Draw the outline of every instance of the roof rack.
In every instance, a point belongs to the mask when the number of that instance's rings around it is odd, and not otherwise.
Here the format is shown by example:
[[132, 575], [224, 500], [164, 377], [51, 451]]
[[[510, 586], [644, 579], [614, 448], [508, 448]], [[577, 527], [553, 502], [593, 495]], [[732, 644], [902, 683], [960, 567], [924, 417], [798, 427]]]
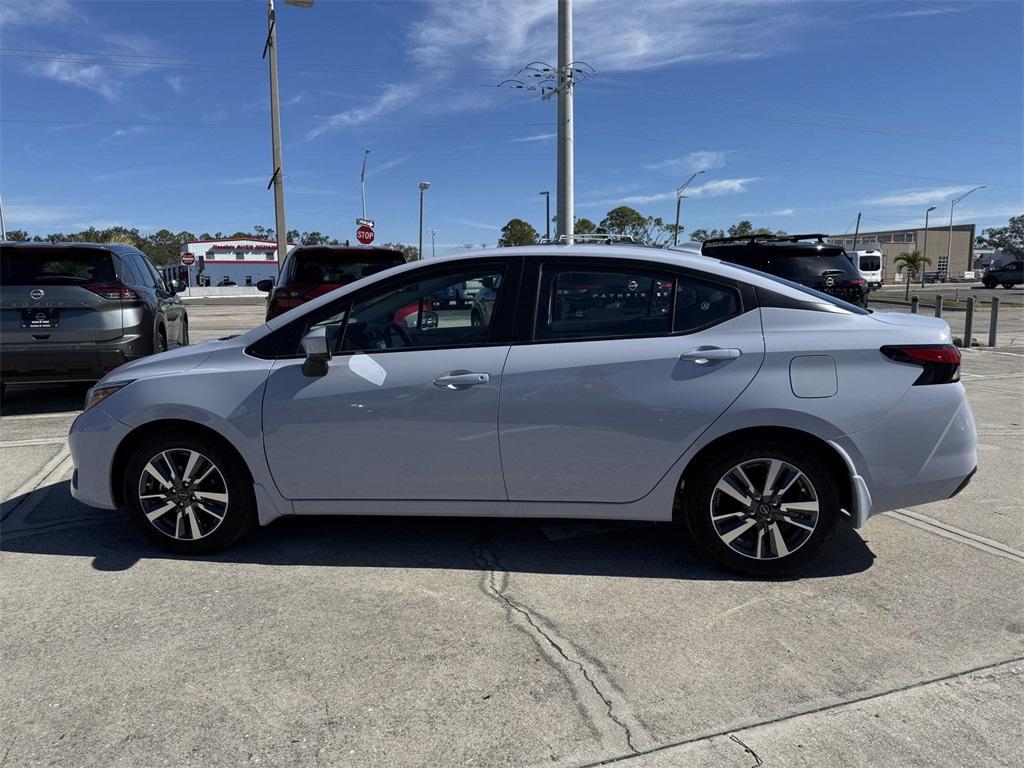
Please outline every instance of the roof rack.
[[[626, 244], [640, 244], [632, 236], [623, 234], [598, 233], [573, 234], [573, 242], [578, 243], [588, 243], [611, 244], [617, 243]], [[560, 235], [550, 239], [541, 238], [540, 244], [566, 244], [566, 235]]]
[[717, 244], [741, 242], [746, 242], [753, 244], [758, 241], [767, 242], [794, 242], [806, 240], [815, 240], [820, 243], [824, 243], [824, 239], [830, 236], [826, 234], [815, 233], [811, 234], [780, 235], [770, 234], [751, 234], [733, 237], [711, 238], [704, 241], [704, 244]]

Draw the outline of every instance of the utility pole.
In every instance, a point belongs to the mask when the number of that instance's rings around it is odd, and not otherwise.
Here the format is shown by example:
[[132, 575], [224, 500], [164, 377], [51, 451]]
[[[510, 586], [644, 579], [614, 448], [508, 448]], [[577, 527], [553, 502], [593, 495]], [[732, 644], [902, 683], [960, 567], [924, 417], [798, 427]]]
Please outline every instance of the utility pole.
[[435, 249], [435, 237], [438, 232], [439, 231], [431, 227], [427, 230], [431, 237], [431, 253], [432, 259], [436, 256]]
[[4, 219], [3, 208], [3, 204], [2, 197], [0, 197], [0, 240], [7, 241], [7, 236]]
[[573, 175], [574, 169], [573, 143], [574, 139], [573, 116], [573, 51], [572, 28], [572, 0], [558, 0], [558, 7], [557, 116], [557, 139], [558, 145], [557, 168], [557, 199], [558, 215], [557, 234], [567, 245], [573, 243], [574, 225]]
[[551, 235], [550, 232], [550, 224], [551, 220], [550, 213], [550, 191], [545, 191], [538, 193], [545, 197], [545, 216], [546, 232], [545, 237], [546, 241], [550, 242]]
[[277, 49], [276, 16], [274, 0], [268, 0], [268, 33], [264, 50], [264, 57], [269, 53], [269, 66], [273, 170], [272, 182], [274, 189], [276, 237], [278, 246], [278, 269], [280, 270], [287, 255], [287, 232], [285, 212], [282, 151], [281, 144], [280, 103], [279, 92]]
[[861, 214], [862, 213], [858, 212], [857, 216], [854, 236], [852, 250], [856, 251], [858, 235], [859, 235], [859, 227], [861, 219]]
[[673, 246], [678, 245], [678, 236], [680, 224], [680, 217], [682, 201], [686, 197], [682, 194], [686, 188], [693, 180], [696, 176], [704, 173], [704, 170], [700, 170], [691, 175], [684, 184], [677, 189], [676, 196], [676, 206], [675, 227], [673, 233]]
[[921, 287], [924, 288], [925, 284], [925, 279], [924, 275], [927, 256], [928, 230], [928, 221], [930, 212], [936, 209], [936, 206], [930, 206], [926, 211], [925, 221], [924, 242], [921, 267]]
[[987, 187], [983, 185], [974, 188], [951, 200], [950, 209], [949, 235], [947, 247], [947, 251], [946, 272], [948, 277], [949, 264], [951, 260], [951, 256], [953, 232], [953, 210], [955, 205], [974, 192]]
[[367, 158], [370, 153], [370, 149], [365, 149], [360, 177], [362, 218], [366, 220], [366, 207], [365, 184], [365, 178]]

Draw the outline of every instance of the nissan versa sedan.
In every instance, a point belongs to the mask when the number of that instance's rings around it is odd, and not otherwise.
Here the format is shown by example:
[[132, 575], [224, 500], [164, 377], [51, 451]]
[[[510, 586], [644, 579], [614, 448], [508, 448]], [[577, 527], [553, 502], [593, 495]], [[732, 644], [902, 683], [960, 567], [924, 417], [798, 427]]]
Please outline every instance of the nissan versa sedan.
[[[288, 515], [453, 515], [682, 521], [708, 555], [730, 569], [766, 578], [793, 571], [819, 555], [840, 522], [859, 528], [874, 513], [951, 497], [965, 485], [976, 468], [975, 426], [959, 378], [960, 357], [944, 321], [919, 315], [869, 312], [805, 287], [695, 253], [623, 246], [551, 246], [503, 249], [397, 266], [315, 299], [241, 336], [172, 351], [118, 368], [90, 390], [86, 408], [71, 427], [74, 497], [93, 506], [124, 509], [149, 539], [174, 552], [197, 555], [226, 547], [254, 526]], [[466, 312], [443, 319], [423, 307], [439, 291], [463, 282], [492, 286], [495, 307], [481, 320]], [[411, 438], [426, 428], [432, 436], [430, 450]], [[417, 305], [415, 323], [399, 315]]]

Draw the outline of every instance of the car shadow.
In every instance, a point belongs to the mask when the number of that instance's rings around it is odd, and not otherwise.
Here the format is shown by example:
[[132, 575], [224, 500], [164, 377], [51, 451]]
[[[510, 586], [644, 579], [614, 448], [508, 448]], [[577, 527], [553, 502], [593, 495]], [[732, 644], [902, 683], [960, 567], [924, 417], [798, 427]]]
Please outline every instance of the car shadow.
[[24, 384], [8, 383], [5, 389], [0, 409], [0, 416], [12, 416], [36, 414], [56, 414], [82, 410], [85, 395], [91, 384], [86, 383]]
[[[176, 559], [261, 565], [482, 570], [489, 561], [510, 572], [568, 575], [618, 576], [680, 580], [717, 580], [741, 578], [714, 565], [674, 526], [668, 523], [456, 517], [288, 517], [256, 530], [225, 551], [209, 556], [190, 558], [166, 552], [145, 540], [123, 514], [91, 509], [71, 499], [67, 481], [35, 490], [44, 498], [10, 499], [4, 506], [14, 510], [4, 521], [0, 549], [8, 552], [90, 558], [95, 570], [122, 571], [145, 559]], [[875, 556], [857, 532], [841, 524], [828, 548], [796, 577], [804, 579], [844, 576], [870, 569]]]

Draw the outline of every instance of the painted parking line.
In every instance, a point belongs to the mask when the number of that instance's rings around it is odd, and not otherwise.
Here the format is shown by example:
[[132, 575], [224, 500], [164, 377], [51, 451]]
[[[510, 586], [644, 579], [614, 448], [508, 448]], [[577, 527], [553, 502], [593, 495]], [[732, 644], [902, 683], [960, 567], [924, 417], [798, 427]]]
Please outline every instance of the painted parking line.
[[58, 437], [54, 438], [39, 438], [8, 441], [0, 441], [0, 449], [7, 448], [12, 448], [29, 446], [52, 445], [60, 445], [67, 442], [67, 437]]

